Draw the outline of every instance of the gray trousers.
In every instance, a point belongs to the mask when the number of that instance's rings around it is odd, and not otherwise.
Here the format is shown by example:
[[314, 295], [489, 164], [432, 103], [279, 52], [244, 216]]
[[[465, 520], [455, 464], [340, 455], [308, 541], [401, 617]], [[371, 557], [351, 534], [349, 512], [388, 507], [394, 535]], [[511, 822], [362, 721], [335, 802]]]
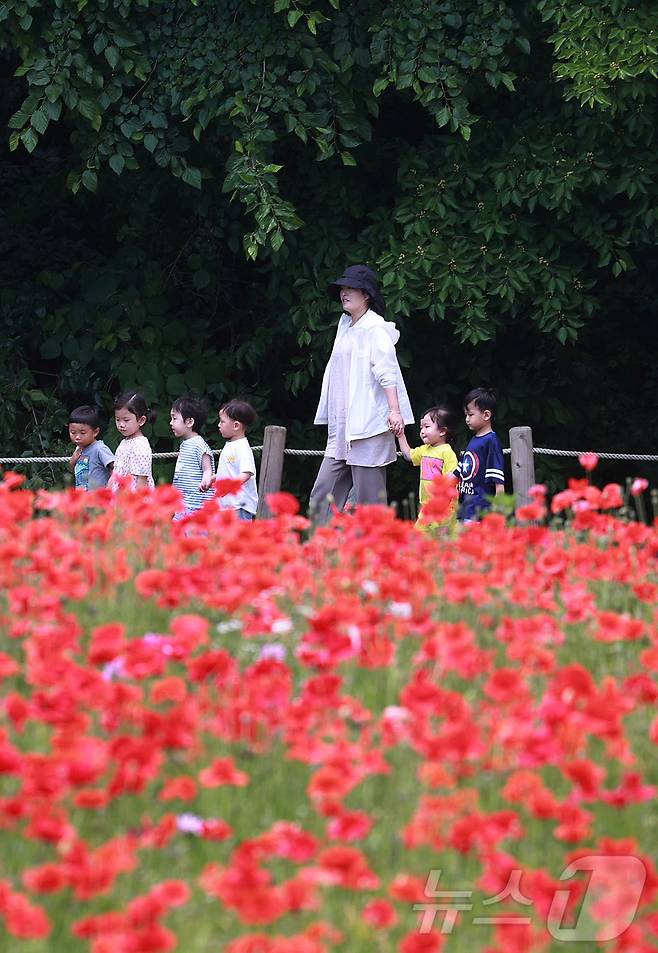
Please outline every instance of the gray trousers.
[[310, 516], [314, 523], [322, 525], [328, 522], [334, 505], [340, 512], [344, 509], [349, 497], [349, 502], [356, 504], [387, 504], [386, 479], [386, 467], [370, 467], [350, 465], [343, 460], [339, 460], [329, 457], [324, 457], [311, 492], [309, 502]]

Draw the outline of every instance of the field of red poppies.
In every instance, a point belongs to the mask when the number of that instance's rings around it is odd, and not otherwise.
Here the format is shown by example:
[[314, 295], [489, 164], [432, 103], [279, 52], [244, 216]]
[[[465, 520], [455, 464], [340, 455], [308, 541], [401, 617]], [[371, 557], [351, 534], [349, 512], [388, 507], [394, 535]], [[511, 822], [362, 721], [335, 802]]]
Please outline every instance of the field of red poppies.
[[[658, 842], [658, 717], [658, 530], [617, 516], [621, 491], [577, 481], [551, 502], [559, 523], [545, 525], [542, 494], [511, 523], [496, 513], [454, 535], [431, 537], [379, 506], [341, 517], [309, 538], [293, 499], [282, 493], [271, 499], [276, 518], [247, 524], [209, 505], [192, 523], [171, 523], [177, 500], [171, 488], [159, 488], [152, 496], [29, 492], [9, 473], [0, 487], [0, 949], [20, 953], [159, 953], [435, 953], [439, 950], [514, 953], [558, 949], [580, 940], [579, 952], [645, 953], [658, 949], [658, 876], [651, 857]], [[447, 487], [428, 515], [439, 519], [451, 493]]]

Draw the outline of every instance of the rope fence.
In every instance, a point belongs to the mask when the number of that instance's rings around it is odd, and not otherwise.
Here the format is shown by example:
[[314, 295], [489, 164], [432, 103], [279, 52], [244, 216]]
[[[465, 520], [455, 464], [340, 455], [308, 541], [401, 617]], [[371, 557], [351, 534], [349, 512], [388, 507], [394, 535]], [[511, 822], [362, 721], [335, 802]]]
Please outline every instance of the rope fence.
[[[265, 427], [263, 444], [251, 448], [262, 455], [259, 470], [258, 494], [259, 498], [257, 519], [271, 515], [267, 501], [270, 494], [280, 491], [282, 484], [284, 457], [324, 457], [324, 450], [289, 448], [285, 447], [287, 432], [286, 427], [271, 425]], [[510, 446], [502, 451], [509, 456], [513, 491], [518, 506], [530, 502], [532, 486], [536, 483], [534, 457], [545, 456], [577, 458], [588, 451], [534, 447], [532, 431], [527, 425], [510, 428], [509, 435]], [[0, 465], [69, 464], [70, 456], [45, 456], [0, 457]], [[602, 460], [639, 461], [649, 463], [658, 463], [658, 454], [600, 451], [595, 454]], [[177, 451], [153, 453], [153, 460], [171, 460], [179, 456]], [[217, 457], [220, 451], [213, 449], [212, 454]]]
[[[532, 447], [533, 455], [568, 457], [578, 458], [585, 452], [594, 452], [600, 459], [609, 460], [621, 460], [651, 462], [658, 462], [658, 454], [638, 454], [622, 452], [613, 452], [572, 450]], [[70, 456], [25, 456], [21, 457], [0, 457], [0, 466], [11, 464], [34, 464], [57, 463], [68, 464]], [[283, 454], [293, 456], [302, 456], [321, 457], [325, 454], [323, 449], [302, 449], [284, 448]], [[178, 451], [152, 453], [154, 460], [174, 459], [178, 457]], [[258, 445], [251, 448], [254, 452], [262, 452], [264, 446]], [[502, 452], [508, 456], [511, 452], [511, 448], [504, 448]], [[220, 450], [212, 450], [213, 456], [218, 457]], [[398, 451], [398, 457], [403, 456]]]

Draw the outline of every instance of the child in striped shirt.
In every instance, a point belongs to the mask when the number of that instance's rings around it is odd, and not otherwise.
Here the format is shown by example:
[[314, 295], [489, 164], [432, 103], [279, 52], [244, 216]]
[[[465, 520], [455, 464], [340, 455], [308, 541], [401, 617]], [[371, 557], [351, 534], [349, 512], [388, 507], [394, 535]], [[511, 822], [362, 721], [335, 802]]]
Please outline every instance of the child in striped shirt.
[[211, 449], [198, 432], [206, 421], [209, 409], [206, 401], [192, 396], [186, 395], [174, 401], [171, 408], [170, 421], [171, 428], [175, 436], [183, 438], [176, 464], [173, 485], [182, 493], [184, 510], [175, 514], [174, 519], [179, 520], [199, 510], [210, 497], [214, 496], [214, 463]]

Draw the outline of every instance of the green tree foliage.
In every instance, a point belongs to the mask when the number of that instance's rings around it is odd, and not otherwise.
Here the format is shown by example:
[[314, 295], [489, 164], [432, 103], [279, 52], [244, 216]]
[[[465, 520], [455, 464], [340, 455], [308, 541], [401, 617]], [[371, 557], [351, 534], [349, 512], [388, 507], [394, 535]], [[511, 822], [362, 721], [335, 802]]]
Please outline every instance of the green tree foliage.
[[[188, 388], [216, 398], [246, 390], [269, 420], [289, 423], [292, 441], [310, 443], [308, 424], [336, 321], [324, 288], [348, 261], [369, 260], [381, 273], [389, 308], [403, 322], [402, 356], [417, 405], [448, 395], [456, 401], [468, 385], [488, 379], [502, 391], [501, 424], [532, 423], [542, 444], [636, 448], [649, 437], [632, 419], [637, 378], [655, 391], [653, 322], [645, 320], [657, 291], [651, 260], [657, 237], [658, 177], [655, 152], [658, 17], [649, 3], [615, 0], [179, 0], [6, 0], [0, 7], [0, 50], [7, 83], [3, 104], [9, 147], [0, 160], [0, 174], [12, 195], [4, 213], [2, 359], [13, 394], [0, 429], [3, 447], [39, 451], [59, 440], [67, 406], [91, 398], [104, 405], [119, 386], [140, 386], [162, 406]], [[163, 413], [157, 434], [168, 434]]]
[[604, 3], [573, 3], [562, 0], [539, 0], [537, 7], [545, 21], [554, 26], [555, 31], [549, 38], [556, 55], [555, 76], [567, 82], [566, 99], [576, 98], [581, 105], [600, 106], [615, 111], [632, 101], [642, 102], [647, 98], [655, 98], [655, 84], [650, 80], [658, 78], [658, 17], [652, 3], [628, 3], [624, 0], [610, 0]]

